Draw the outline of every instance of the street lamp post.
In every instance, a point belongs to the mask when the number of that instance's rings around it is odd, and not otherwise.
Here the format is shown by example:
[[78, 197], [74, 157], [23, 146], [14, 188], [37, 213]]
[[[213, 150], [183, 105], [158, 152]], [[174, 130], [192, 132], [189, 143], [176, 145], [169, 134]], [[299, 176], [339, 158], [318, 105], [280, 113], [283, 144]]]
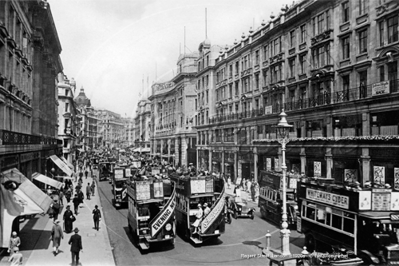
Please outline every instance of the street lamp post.
[[283, 108], [282, 111], [279, 116], [280, 116], [280, 120], [277, 126], [275, 126], [277, 135], [278, 141], [282, 146], [282, 164], [281, 166], [283, 183], [282, 181], [283, 191], [283, 203], [282, 224], [282, 228], [280, 232], [281, 233], [282, 249], [282, 255], [290, 255], [289, 243], [290, 231], [288, 228], [287, 217], [287, 204], [286, 193], [287, 187], [286, 174], [287, 168], [285, 159], [285, 155], [286, 145], [289, 141], [288, 137], [290, 129], [294, 126], [288, 124], [286, 117], [287, 116]]

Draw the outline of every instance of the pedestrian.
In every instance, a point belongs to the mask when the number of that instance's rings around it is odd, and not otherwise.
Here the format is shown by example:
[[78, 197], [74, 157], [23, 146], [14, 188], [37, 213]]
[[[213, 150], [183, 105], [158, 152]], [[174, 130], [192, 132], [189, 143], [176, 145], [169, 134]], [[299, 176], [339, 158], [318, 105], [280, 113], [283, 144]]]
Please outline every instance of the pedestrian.
[[231, 185], [231, 179], [230, 175], [228, 175], [227, 182], [228, 189], [230, 189]]
[[19, 252], [19, 248], [18, 247], [14, 247], [12, 251], [14, 252], [10, 257], [8, 260], [8, 262], [11, 262], [10, 266], [13, 266], [22, 265], [23, 257], [23, 255]]
[[81, 170], [79, 173], [79, 181], [81, 181], [83, 176], [83, 172]]
[[64, 223], [64, 231], [67, 233], [72, 233], [73, 223], [76, 219], [73, 213], [70, 209], [70, 205], [67, 205], [66, 210], [64, 213], [63, 217]]
[[64, 204], [63, 203], [64, 194], [61, 189], [59, 192], [59, 197], [60, 207], [63, 207]]
[[55, 199], [52, 205], [53, 213], [52, 211], [53, 216], [53, 220], [55, 221], [59, 218], [58, 217], [60, 210], [60, 205], [57, 199]]
[[91, 193], [93, 197], [95, 194], [95, 185], [96, 187], [95, 182], [93, 179], [91, 186]]
[[246, 190], [245, 191], [250, 193], [252, 183], [250, 179], [248, 179], [247, 182]]
[[78, 265], [79, 263], [79, 254], [82, 249], [83, 249], [82, 244], [82, 240], [80, 235], [78, 234], [79, 230], [80, 229], [76, 228], [74, 230], [75, 234], [71, 236], [71, 237], [68, 243], [69, 244], [71, 245], [71, 249], [70, 249], [72, 257], [72, 265]]
[[78, 209], [80, 202], [80, 198], [79, 200], [78, 194], [75, 194], [74, 198], [73, 199], [74, 211], [75, 215], [78, 215]]
[[83, 190], [79, 190], [77, 194], [78, 194], [79, 202], [79, 203], [83, 203], [84, 197], [84, 195], [82, 191]]
[[91, 190], [91, 188], [90, 183], [87, 183], [86, 190], [86, 194], [87, 200], [90, 200]]
[[259, 183], [257, 182], [255, 182], [255, 189], [254, 187], [255, 195], [255, 202], [258, 202], [260, 190]]
[[99, 230], [99, 223], [101, 220], [101, 213], [99, 209], [98, 210], [98, 205], [95, 205], [95, 208], [92, 213], [93, 213], [94, 229]]
[[21, 243], [20, 237], [19, 237], [15, 231], [13, 231], [11, 235], [8, 251], [8, 253], [11, 253], [14, 249], [14, 247], [20, 248], [19, 247]]
[[52, 228], [50, 240], [54, 241], [53, 242], [53, 251], [54, 255], [57, 255], [59, 251], [59, 247], [61, 242], [61, 239], [63, 239], [63, 232], [61, 227], [59, 224], [60, 221], [59, 220], [55, 220]]
[[85, 177], [87, 180], [88, 175], [88, 171], [86, 167], [85, 172]]
[[66, 190], [65, 194], [65, 198], [66, 196], [67, 203], [71, 203], [70, 202], [72, 196], [72, 192], [70, 187]]
[[246, 191], [246, 186], [247, 182], [245, 178], [242, 180], [243, 191]]

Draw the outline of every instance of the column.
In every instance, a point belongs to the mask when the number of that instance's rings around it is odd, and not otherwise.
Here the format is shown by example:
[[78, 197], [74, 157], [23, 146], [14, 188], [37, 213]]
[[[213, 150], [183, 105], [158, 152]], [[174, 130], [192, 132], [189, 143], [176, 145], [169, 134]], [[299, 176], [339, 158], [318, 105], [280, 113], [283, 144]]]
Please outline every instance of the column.
[[327, 116], [325, 120], [326, 122], [326, 129], [327, 127], [326, 137], [330, 137], [334, 136], [333, 131], [333, 125], [332, 118], [333, 117], [329, 116], [328, 117]]
[[209, 159], [208, 166], [209, 164], [208, 169], [208, 171], [211, 173], [213, 171], [212, 156], [212, 151], [213, 150], [209, 149]]
[[300, 170], [302, 175], [302, 173], [306, 174], [306, 157], [305, 148], [301, 148], [300, 154], [301, 168]]
[[254, 157], [254, 180], [258, 182], [259, 181], [258, 178], [258, 154], [257, 147], [254, 147], [253, 151]]
[[363, 113], [362, 116], [362, 135], [365, 136], [369, 136], [370, 134], [370, 115], [367, 111], [367, 113]]
[[370, 159], [371, 161], [369, 154], [369, 148], [362, 148], [361, 163], [362, 161], [362, 178], [361, 182], [363, 186], [366, 182], [371, 181], [370, 170]]
[[236, 150], [234, 153], [234, 175], [236, 176], [232, 177], [231, 176], [232, 180], [234, 180], [234, 185], [236, 181], [238, 176], [238, 155]]
[[331, 148], [326, 148], [326, 155], [325, 153], [326, 161], [326, 178], [332, 178], [333, 159], [332, 157]]
[[225, 153], [223, 147], [221, 152], [222, 154], [221, 160], [220, 173], [225, 173]]

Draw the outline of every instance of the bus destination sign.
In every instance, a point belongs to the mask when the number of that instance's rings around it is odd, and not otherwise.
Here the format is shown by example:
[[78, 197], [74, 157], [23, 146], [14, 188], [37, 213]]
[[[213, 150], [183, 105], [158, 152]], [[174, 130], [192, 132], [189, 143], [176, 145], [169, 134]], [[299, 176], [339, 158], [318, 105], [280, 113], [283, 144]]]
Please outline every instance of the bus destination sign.
[[349, 209], [349, 197], [336, 194], [318, 190], [307, 188], [306, 191], [306, 198], [312, 200], [319, 202], [336, 206], [341, 208], [348, 209]]

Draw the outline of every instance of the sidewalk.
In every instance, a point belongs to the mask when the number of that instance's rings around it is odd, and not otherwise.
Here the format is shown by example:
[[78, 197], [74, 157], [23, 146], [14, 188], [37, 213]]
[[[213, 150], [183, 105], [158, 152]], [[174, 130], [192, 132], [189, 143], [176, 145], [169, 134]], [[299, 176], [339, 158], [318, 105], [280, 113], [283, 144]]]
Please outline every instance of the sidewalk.
[[[29, 220], [22, 229], [20, 234], [21, 238], [21, 252], [24, 256], [24, 260], [23, 265], [31, 266], [52, 265], [71, 265], [71, 259], [70, 246], [68, 242], [73, 233], [68, 234], [64, 233], [64, 239], [62, 239], [59, 251], [61, 252], [54, 257], [52, 243], [49, 239], [53, 223], [53, 219], [49, 219], [48, 215], [42, 216], [36, 214], [36, 218]], [[85, 199], [83, 204], [80, 205], [79, 212], [76, 220], [73, 224], [73, 228], [78, 227], [82, 240], [83, 249], [80, 253], [80, 265], [115, 265], [113, 255], [108, 236], [107, 228], [103, 218], [100, 223], [100, 230], [96, 231], [93, 227], [92, 211], [97, 204], [103, 217], [104, 216], [98, 192], [98, 187], [96, 186], [95, 196], [91, 196], [90, 200]], [[83, 176], [83, 186], [82, 191], [85, 192], [87, 183], [92, 183], [92, 178], [88, 177], [86, 180]], [[66, 201], [64, 198], [64, 207], [62, 212], [59, 216], [60, 224], [63, 228], [63, 213], [66, 208]], [[7, 261], [9, 257], [4, 257], [0, 262], [0, 266], [9, 265]], [[73, 205], [70, 201], [71, 209], [73, 212]]]

